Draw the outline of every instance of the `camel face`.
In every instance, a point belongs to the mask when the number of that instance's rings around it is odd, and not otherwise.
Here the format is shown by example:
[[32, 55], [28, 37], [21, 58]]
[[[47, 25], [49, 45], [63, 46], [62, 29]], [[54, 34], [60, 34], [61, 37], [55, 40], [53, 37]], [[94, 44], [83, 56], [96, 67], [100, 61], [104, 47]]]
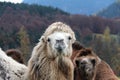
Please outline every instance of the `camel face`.
[[99, 64], [100, 60], [94, 53], [95, 52], [93, 52], [89, 49], [84, 49], [80, 50], [80, 51], [75, 60], [76, 67], [80, 70], [81, 73], [90, 74], [95, 71], [97, 65]]
[[50, 50], [54, 53], [59, 56], [60, 55], [64, 55], [65, 56], [72, 52], [72, 48], [71, 50], [72, 46], [72, 40], [71, 42], [72, 39], [71, 34], [64, 32], [54, 32], [54, 33], [48, 36], [47, 41], [47, 45], [49, 49]]
[[86, 73], [90, 73], [94, 70], [96, 62], [96, 59], [93, 57], [89, 57], [91, 56], [87, 57], [82, 57], [77, 60], [76, 61], [76, 66], [82, 71]]

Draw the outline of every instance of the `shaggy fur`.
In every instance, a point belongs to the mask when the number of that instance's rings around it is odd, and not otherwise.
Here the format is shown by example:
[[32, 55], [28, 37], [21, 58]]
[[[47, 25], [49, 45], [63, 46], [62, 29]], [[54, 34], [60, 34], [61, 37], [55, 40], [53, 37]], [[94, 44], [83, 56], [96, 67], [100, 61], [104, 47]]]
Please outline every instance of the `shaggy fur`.
[[[119, 80], [116, 75], [115, 75], [110, 67], [105, 61], [101, 60], [97, 66], [95, 67], [97, 68], [92, 69], [96, 72], [94, 72], [94, 76], [88, 79], [89, 80], [93, 79], [94, 80]], [[82, 74], [81, 71], [82, 70], [79, 70], [78, 66], [75, 64], [77, 64], [76, 61], [78, 59], [75, 59], [81, 57], [77, 55], [80, 55], [78, 54], [84, 53], [82, 55], [86, 57], [87, 59], [87, 55], [89, 59], [89, 55], [93, 56], [94, 57], [98, 56], [93, 53], [92, 54], [89, 52], [92, 52], [88, 50], [86, 55], [86, 49], [83, 47], [79, 48], [79, 49], [75, 47], [77, 47], [81, 46], [80, 43], [76, 42], [72, 45], [74, 45], [73, 48], [73, 55], [72, 53], [73, 59], [72, 60], [75, 65], [74, 76], [74, 80], [87, 80], [82, 78], [85, 78], [85, 75], [84, 77], [80, 75]], [[101, 59], [99, 58], [98, 58], [99, 60]], [[79, 58], [78, 61], [80, 61]]]
[[0, 80], [24, 80], [24, 75], [27, 69], [28, 68], [24, 65], [17, 62], [10, 57], [7, 56], [5, 52], [0, 49]]
[[77, 55], [79, 52], [79, 50], [84, 49], [83, 45], [82, 45], [77, 41], [76, 41], [72, 44], [73, 52], [71, 58], [72, 61], [75, 67], [75, 61], [74, 60], [76, 59], [74, 59]]
[[[75, 36], [74, 33], [69, 26], [65, 24], [60, 22], [55, 22], [57, 23], [54, 23], [47, 28], [45, 32], [41, 38], [39, 43], [34, 47], [31, 58], [30, 59], [28, 65], [29, 71], [28, 69], [27, 76], [28, 80], [73, 80], [73, 71], [74, 69], [72, 61], [71, 62], [70, 58], [72, 54], [72, 44], [75, 40]], [[49, 41], [48, 36], [55, 33], [56, 32], [66, 33], [70, 34], [71, 38], [71, 42], [69, 44], [67, 53], [62, 54], [58, 54], [58, 53], [52, 51], [52, 48], [50, 48], [48, 43], [50, 40]]]
[[10, 49], [6, 51], [6, 54], [11, 57], [18, 62], [24, 64], [22, 53], [18, 50], [16, 49]]
[[91, 51], [93, 50], [87, 49], [83, 49], [79, 51], [79, 55], [78, 53], [75, 59], [75, 63], [76, 65], [74, 75], [78, 75], [78, 77], [75, 76], [75, 80], [95, 80], [96, 73], [97, 67], [101, 60], [95, 55], [97, 54], [93, 54], [95, 53]]
[[96, 71], [96, 76], [95, 80], [119, 80], [115, 74], [113, 72], [111, 68], [106, 62], [102, 60], [100, 64], [98, 66], [97, 73]]

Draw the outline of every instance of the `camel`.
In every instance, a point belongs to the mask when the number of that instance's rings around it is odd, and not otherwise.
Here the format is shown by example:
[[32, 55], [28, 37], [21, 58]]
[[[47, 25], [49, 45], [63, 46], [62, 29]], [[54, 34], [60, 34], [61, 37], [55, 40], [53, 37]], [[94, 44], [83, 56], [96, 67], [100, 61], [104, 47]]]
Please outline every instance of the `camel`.
[[73, 75], [74, 67], [72, 62], [70, 58], [72, 54], [72, 45], [76, 39], [75, 40], [75, 35], [73, 31], [69, 26], [64, 23], [60, 22], [55, 22], [49, 26], [41, 37], [38, 43], [34, 48], [30, 59], [28, 63], [28, 67], [27, 78], [29, 80], [73, 80]]
[[[113, 71], [109, 65], [103, 60], [98, 57], [93, 51], [94, 50], [86, 48], [78, 42], [74, 42], [72, 48], [73, 46], [73, 53], [71, 57], [71, 59], [73, 63], [75, 68], [74, 69], [74, 80], [119, 80], [117, 76], [113, 73]], [[84, 66], [84, 68], [87, 67], [86, 69], [82, 69], [82, 66]], [[88, 74], [86, 76], [86, 73], [90, 73]]]

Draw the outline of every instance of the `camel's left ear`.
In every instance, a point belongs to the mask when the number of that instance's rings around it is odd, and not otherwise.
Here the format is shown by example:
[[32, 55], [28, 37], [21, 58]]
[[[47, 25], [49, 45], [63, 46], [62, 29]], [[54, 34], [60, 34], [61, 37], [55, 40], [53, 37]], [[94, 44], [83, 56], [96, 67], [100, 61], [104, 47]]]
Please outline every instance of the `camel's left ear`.
[[72, 42], [73, 44], [76, 40], [75, 36], [73, 36]]
[[97, 56], [97, 63], [100, 64], [101, 63], [101, 59]]
[[42, 37], [38, 40], [41, 42], [45, 42], [45, 36], [40, 36]]

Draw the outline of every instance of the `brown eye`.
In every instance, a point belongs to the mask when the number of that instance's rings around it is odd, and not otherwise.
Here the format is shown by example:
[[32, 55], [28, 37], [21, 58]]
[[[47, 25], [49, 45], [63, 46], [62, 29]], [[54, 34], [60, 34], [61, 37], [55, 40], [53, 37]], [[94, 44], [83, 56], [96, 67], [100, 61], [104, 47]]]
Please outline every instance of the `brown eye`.
[[69, 36], [68, 39], [69, 40], [73, 39]]
[[77, 60], [76, 59], [75, 63], [77, 67], [79, 67], [79, 63], [81, 63]]
[[50, 42], [50, 38], [49, 37], [47, 41]]
[[94, 59], [92, 59], [91, 62], [93, 65], [94, 67], [96, 63], [96, 60]]

